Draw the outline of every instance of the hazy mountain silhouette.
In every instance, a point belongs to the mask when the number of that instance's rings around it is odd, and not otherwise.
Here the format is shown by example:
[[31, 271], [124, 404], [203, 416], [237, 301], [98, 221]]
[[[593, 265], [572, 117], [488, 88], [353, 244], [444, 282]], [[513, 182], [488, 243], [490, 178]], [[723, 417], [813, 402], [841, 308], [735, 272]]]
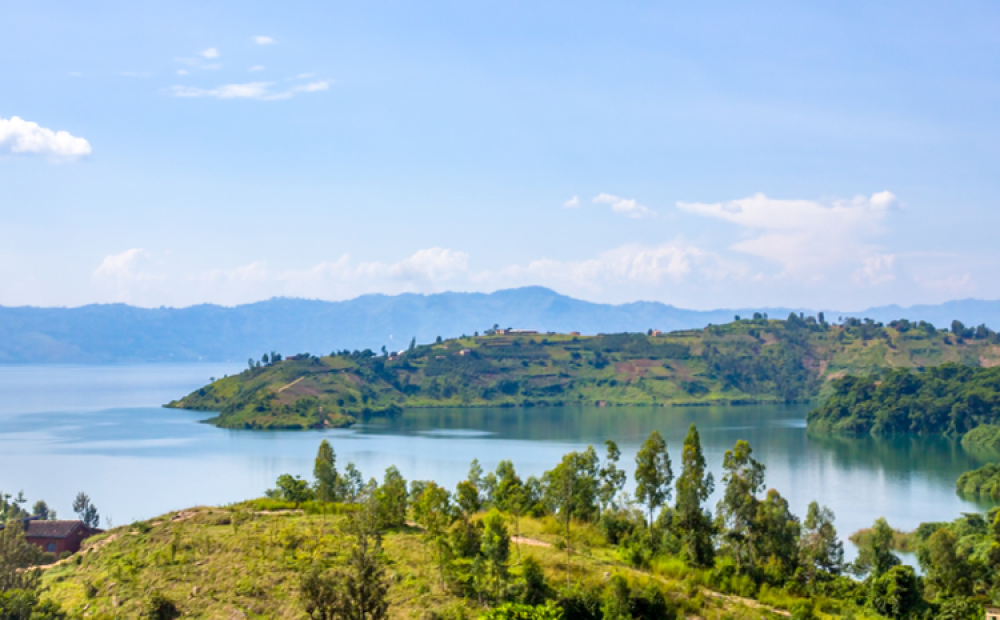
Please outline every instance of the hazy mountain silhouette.
[[[325, 354], [333, 350], [389, 347], [390, 351], [405, 348], [414, 336], [421, 343], [487, 329], [494, 325], [557, 332], [605, 333], [694, 328], [731, 321], [735, 315], [748, 316], [757, 310], [775, 318], [785, 318], [789, 308], [722, 309], [706, 311], [688, 310], [656, 302], [639, 302], [617, 305], [592, 303], [571, 298], [542, 287], [526, 287], [487, 294], [475, 293], [405, 294], [396, 296], [368, 295], [342, 302], [281, 298], [233, 307], [206, 304], [182, 308], [139, 308], [121, 304], [93, 305], [74, 308], [0, 307], [0, 363], [93, 363], [154, 361], [243, 360], [274, 350], [286, 355], [302, 352]], [[825, 311], [828, 321], [841, 316], [860, 316], [886, 321], [898, 318], [923, 319], [945, 328], [954, 318], [973, 326], [983, 322], [995, 329], [1000, 325], [1000, 301], [965, 300], [906, 308], [886, 306], [855, 313]]]

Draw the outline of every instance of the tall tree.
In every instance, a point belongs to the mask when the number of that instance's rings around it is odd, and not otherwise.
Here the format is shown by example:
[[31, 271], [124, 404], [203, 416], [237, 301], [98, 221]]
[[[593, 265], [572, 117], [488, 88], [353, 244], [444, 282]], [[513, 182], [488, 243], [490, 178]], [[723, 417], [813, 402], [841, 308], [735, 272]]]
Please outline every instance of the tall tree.
[[25, 537], [22, 523], [18, 521], [11, 521], [0, 532], [0, 594], [6, 593], [12, 590], [31, 590], [38, 584], [39, 573], [35, 570], [28, 570], [39, 558], [40, 553], [37, 547], [27, 542]]
[[772, 577], [783, 581], [792, 575], [798, 566], [798, 551], [800, 528], [799, 520], [791, 513], [787, 500], [775, 489], [769, 489], [764, 500], [758, 504], [757, 513], [752, 526], [753, 536], [753, 554], [758, 563], [766, 562], [768, 574]]
[[[521, 479], [516, 473], [513, 463], [509, 460], [504, 460], [499, 463], [496, 471], [497, 483], [494, 495], [494, 503], [501, 510], [513, 516], [515, 536], [519, 538], [519, 520], [525, 509], [526, 490]], [[520, 560], [519, 544], [515, 544], [518, 560]]]
[[600, 470], [600, 485], [598, 493], [601, 509], [605, 510], [616, 507], [615, 499], [625, 485], [627, 476], [624, 470], [617, 467], [621, 454], [620, 449], [614, 441], [608, 439], [605, 443], [607, 455], [604, 463]]
[[484, 516], [483, 523], [484, 527], [482, 537], [481, 552], [485, 562], [486, 573], [491, 583], [493, 601], [499, 601], [509, 578], [510, 536], [503, 516], [497, 509], [493, 509]]
[[800, 559], [808, 580], [812, 581], [818, 572], [823, 572], [838, 576], [843, 570], [844, 564], [844, 556], [843, 543], [839, 540], [834, 523], [834, 514], [829, 508], [820, 506], [814, 501], [809, 504], [806, 518], [803, 524], [804, 528], [800, 540]]
[[676, 510], [674, 514], [675, 531], [679, 533], [682, 544], [682, 556], [689, 565], [697, 567], [709, 567], [713, 564], [714, 548], [712, 542], [713, 528], [711, 514], [703, 506], [714, 489], [714, 479], [711, 473], [707, 472], [707, 466], [700, 442], [700, 436], [694, 424], [691, 424], [683, 445], [682, 458], [682, 471], [676, 482]]
[[723, 482], [725, 486], [724, 494], [717, 507], [717, 528], [723, 532], [723, 539], [741, 572], [754, 568], [755, 562], [753, 555], [753, 528], [759, 502], [756, 496], [763, 486], [765, 466], [752, 458], [752, 450], [748, 442], [739, 439], [732, 450], [727, 451], [724, 456], [723, 467], [724, 471]]
[[79, 492], [74, 501], [72, 507], [74, 511], [84, 523], [86, 525], [91, 528], [97, 528], [100, 522], [100, 518], [97, 508], [92, 504], [88, 495], [82, 491]]
[[932, 594], [938, 599], [957, 597], [964, 598], [972, 595], [973, 581], [972, 565], [958, 548], [958, 538], [948, 527], [942, 527], [933, 533], [922, 546], [918, 554], [921, 566], [925, 571], [925, 580]]
[[383, 482], [375, 492], [378, 521], [381, 527], [397, 527], [404, 524], [406, 515], [408, 498], [406, 481], [395, 466], [391, 466], [386, 469]]
[[413, 513], [415, 521], [425, 529], [425, 542], [434, 548], [439, 571], [439, 584], [443, 589], [444, 583], [444, 574], [448, 559], [448, 541], [446, 536], [448, 527], [452, 521], [452, 509], [449, 492], [434, 482], [426, 482], [413, 504]]
[[636, 497], [639, 501], [647, 506], [649, 527], [652, 535], [653, 519], [653, 512], [668, 500], [671, 494], [671, 485], [673, 481], [673, 475], [666, 442], [660, 433], [654, 430], [642, 445], [636, 457]]
[[894, 567], [900, 565], [901, 561], [892, 551], [894, 534], [892, 528], [884, 517], [880, 517], [875, 522], [870, 534], [860, 547], [858, 556], [853, 565], [853, 569], [856, 574], [862, 575], [869, 572], [876, 579]]
[[338, 501], [342, 499], [339, 495], [338, 473], [335, 466], [336, 456], [330, 443], [324, 438], [320, 444], [314, 464], [315, 494], [317, 500], [324, 502]]

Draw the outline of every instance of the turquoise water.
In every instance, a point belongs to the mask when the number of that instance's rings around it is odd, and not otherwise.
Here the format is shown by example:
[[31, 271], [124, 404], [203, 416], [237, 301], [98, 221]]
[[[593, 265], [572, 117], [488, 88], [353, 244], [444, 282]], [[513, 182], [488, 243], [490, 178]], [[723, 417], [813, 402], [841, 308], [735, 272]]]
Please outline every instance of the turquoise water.
[[501, 459], [511, 459], [522, 475], [539, 474], [553, 466], [565, 452], [614, 439], [622, 449], [624, 463], [631, 463], [640, 442], [655, 428], [666, 437], [676, 470], [680, 445], [690, 423], [697, 423], [709, 463], [718, 478], [723, 452], [740, 439], [748, 440], [767, 469], [767, 486], [777, 488], [800, 516], [813, 498], [834, 509], [839, 529], [844, 536], [884, 515], [896, 527], [908, 529], [923, 521], [953, 519], [962, 513], [986, 508], [956, 497], [953, 484], [960, 473], [979, 464], [955, 443], [940, 439], [853, 440], [812, 438], [805, 433], [805, 406], [768, 406], [668, 408], [411, 409], [398, 418], [330, 431], [239, 431], [218, 429], [199, 422], [206, 414], [160, 408], [161, 404], [197, 388], [211, 377], [240, 370], [232, 365], [176, 364], [128, 366], [0, 366], [0, 489], [8, 493], [23, 490], [31, 502], [41, 497], [66, 517], [75, 492], [86, 490], [105, 517], [116, 525], [197, 504], [221, 504], [259, 495], [282, 472], [311, 476], [312, 461], [320, 439], [330, 439], [341, 466], [353, 460], [367, 476], [379, 476], [389, 464], [396, 464], [408, 479], [433, 479], [451, 487], [464, 476], [473, 457], [490, 469]]

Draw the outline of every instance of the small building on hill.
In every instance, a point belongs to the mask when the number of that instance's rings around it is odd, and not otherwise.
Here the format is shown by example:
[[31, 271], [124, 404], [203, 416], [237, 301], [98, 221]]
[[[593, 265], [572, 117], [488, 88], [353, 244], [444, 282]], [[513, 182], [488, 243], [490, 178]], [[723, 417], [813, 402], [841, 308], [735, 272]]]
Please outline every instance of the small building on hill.
[[65, 552], [75, 553], [79, 551], [82, 541], [104, 530], [88, 527], [82, 520], [46, 520], [35, 518], [30, 518], [23, 521], [26, 541], [39, 547], [44, 551], [59, 555]]
[[1000, 620], [1000, 608], [992, 607], [985, 607], [985, 620]]

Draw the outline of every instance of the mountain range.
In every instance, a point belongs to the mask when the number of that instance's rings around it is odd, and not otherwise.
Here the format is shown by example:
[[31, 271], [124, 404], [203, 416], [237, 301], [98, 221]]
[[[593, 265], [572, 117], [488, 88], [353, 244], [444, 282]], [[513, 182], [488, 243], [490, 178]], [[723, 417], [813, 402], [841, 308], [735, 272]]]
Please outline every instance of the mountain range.
[[[142, 308], [121, 304], [99, 304], [70, 308], [0, 307], [0, 363], [117, 363], [183, 361], [239, 361], [275, 350], [286, 355], [304, 352], [323, 355], [335, 350], [369, 348], [405, 349], [413, 338], [420, 343], [484, 331], [495, 325], [548, 332], [579, 332], [586, 334], [688, 329], [729, 322], [737, 315], [747, 317], [758, 311], [782, 319], [792, 312], [817, 313], [805, 308], [756, 308], [692, 310], [656, 302], [637, 302], [615, 305], [578, 300], [542, 287], [525, 287], [486, 294], [448, 292], [435, 294], [367, 295], [341, 302], [280, 298], [232, 307], [206, 304], [180, 308]], [[828, 321], [850, 316], [885, 321], [901, 318], [927, 321], [944, 328], [955, 318], [969, 325], [985, 324], [995, 329], [1000, 328], [1000, 301], [963, 300], [934, 305], [876, 307], [859, 312], [824, 311]]]

